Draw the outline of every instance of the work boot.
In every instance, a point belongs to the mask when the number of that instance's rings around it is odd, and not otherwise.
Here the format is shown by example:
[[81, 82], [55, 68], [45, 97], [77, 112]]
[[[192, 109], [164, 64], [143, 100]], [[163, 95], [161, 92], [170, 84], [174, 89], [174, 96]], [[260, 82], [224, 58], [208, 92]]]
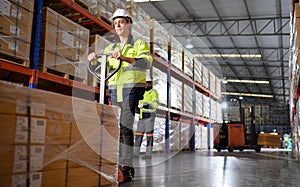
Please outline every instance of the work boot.
[[134, 177], [135, 171], [134, 173], [134, 168], [127, 166], [126, 166], [121, 167], [120, 165], [118, 172], [118, 182], [119, 184], [128, 182], [132, 182], [132, 181]]
[[151, 155], [147, 155], [147, 154], [143, 156], [142, 159], [151, 159], [153, 157]]

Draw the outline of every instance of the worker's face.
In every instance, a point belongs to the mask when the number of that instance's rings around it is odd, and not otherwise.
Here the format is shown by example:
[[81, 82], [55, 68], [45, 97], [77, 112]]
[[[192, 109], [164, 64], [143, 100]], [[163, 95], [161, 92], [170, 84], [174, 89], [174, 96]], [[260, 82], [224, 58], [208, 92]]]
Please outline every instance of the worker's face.
[[151, 90], [152, 88], [152, 83], [150, 82], [146, 82], [146, 90]]
[[114, 21], [114, 26], [116, 33], [120, 36], [125, 36], [125, 37], [129, 35], [129, 28], [131, 24], [126, 18], [116, 18]]

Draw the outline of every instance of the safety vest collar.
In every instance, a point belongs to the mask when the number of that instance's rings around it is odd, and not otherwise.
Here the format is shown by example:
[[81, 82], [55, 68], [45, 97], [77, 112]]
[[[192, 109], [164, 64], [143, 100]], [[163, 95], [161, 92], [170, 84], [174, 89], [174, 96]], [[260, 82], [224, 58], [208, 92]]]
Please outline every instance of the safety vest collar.
[[[132, 35], [130, 34], [129, 33], [128, 39], [125, 45], [130, 44], [132, 47], [134, 44], [134, 40]], [[120, 43], [120, 39], [119, 39], [117, 40], [116, 40], [112, 46], [112, 50], [114, 50], [117, 46], [118, 43]]]

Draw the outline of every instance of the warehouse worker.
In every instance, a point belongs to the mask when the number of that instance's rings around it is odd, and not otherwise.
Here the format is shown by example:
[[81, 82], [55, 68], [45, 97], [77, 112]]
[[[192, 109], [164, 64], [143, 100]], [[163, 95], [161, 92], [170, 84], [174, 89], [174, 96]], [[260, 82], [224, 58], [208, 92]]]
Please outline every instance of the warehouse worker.
[[134, 150], [134, 157], [138, 157], [140, 153], [140, 149], [144, 133], [146, 132], [147, 141], [146, 152], [144, 157], [142, 158], [148, 159], [152, 157], [153, 139], [154, 127], [154, 123], [156, 115], [156, 110], [158, 106], [159, 100], [157, 90], [153, 89], [152, 82], [151, 78], [147, 76], [146, 88], [146, 92], [144, 94], [143, 100], [139, 101], [140, 114], [139, 119], [137, 126]]
[[[105, 54], [111, 54], [111, 57], [108, 57], [108, 69], [113, 69], [117, 68], [120, 60], [121, 60], [121, 67], [108, 81], [108, 90], [112, 104], [121, 107], [120, 128], [120, 134], [119, 167], [119, 171], [121, 171], [121, 177], [118, 178], [119, 182], [130, 182], [134, 176], [134, 169], [132, 163], [134, 140], [133, 127], [135, 112], [139, 100], [142, 99], [145, 91], [146, 77], [146, 70], [150, 68], [152, 64], [152, 57], [150, 54], [150, 50], [146, 42], [140, 39], [134, 39], [130, 32], [131, 30], [132, 19], [127, 11], [123, 9], [117, 9], [111, 18], [113, 22], [113, 26], [119, 38], [117, 41], [107, 46], [104, 51]], [[88, 58], [93, 59], [96, 54], [90, 53]], [[97, 60], [101, 62], [101, 59]]]

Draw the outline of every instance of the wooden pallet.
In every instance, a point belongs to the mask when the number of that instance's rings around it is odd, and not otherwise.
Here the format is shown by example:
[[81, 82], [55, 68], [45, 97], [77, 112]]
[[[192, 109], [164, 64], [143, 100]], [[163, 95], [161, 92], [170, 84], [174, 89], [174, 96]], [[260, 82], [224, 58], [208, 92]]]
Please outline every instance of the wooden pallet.
[[67, 79], [75, 81], [83, 84], [87, 84], [87, 81], [86, 80], [75, 76], [70, 74], [59, 71], [52, 69], [43, 67], [42, 70], [44, 72], [54, 75]]
[[15, 64], [21, 65], [25, 67], [29, 67], [30, 63], [28, 59], [24, 59], [12, 57], [12, 56], [0, 53], [0, 59], [2, 59], [8, 62]]

